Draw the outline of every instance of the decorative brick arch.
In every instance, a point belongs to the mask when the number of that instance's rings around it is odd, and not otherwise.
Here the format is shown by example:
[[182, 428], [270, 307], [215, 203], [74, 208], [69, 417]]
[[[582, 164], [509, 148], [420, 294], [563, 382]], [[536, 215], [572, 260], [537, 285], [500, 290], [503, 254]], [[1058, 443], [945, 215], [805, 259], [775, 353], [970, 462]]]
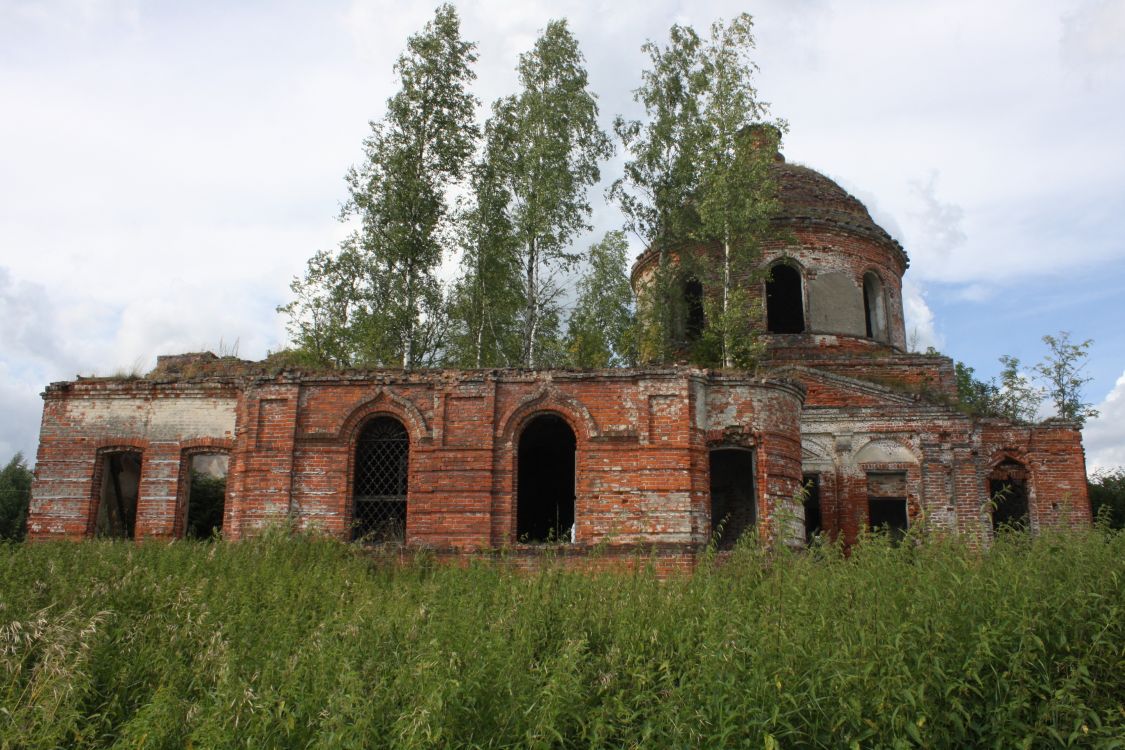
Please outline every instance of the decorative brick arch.
[[556, 413], [567, 422], [576, 435], [579, 445], [601, 434], [596, 422], [587, 408], [577, 399], [560, 391], [555, 385], [544, 385], [535, 392], [523, 398], [505, 413], [497, 423], [500, 427], [497, 434], [498, 442], [511, 445], [526, 423], [537, 414], [551, 412]]
[[[431, 428], [425, 417], [415, 404], [400, 395], [392, 389], [384, 387], [379, 389], [372, 398], [354, 408], [344, 421], [334, 439], [348, 445], [352, 450], [360, 430], [369, 419], [380, 415], [393, 417], [399, 420], [407, 430], [412, 447], [418, 443], [430, 440], [432, 436]], [[352, 468], [349, 460], [349, 470]]]

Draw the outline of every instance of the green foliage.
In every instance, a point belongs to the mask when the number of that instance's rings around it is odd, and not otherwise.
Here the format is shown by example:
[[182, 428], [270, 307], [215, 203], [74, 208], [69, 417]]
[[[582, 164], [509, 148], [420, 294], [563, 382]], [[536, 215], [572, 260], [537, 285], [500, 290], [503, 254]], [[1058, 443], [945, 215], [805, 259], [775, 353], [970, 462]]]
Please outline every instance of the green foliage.
[[209, 539], [222, 529], [226, 489], [226, 478], [199, 471], [192, 470], [190, 479], [189, 514], [185, 536], [192, 539]]
[[558, 300], [560, 291], [555, 272], [572, 270], [580, 256], [570, 250], [570, 243], [579, 231], [587, 229], [590, 210], [586, 191], [600, 179], [598, 162], [612, 154], [611, 143], [598, 126], [596, 96], [589, 91], [584, 59], [564, 20], [550, 21], [531, 51], [521, 55], [518, 70], [521, 92], [494, 102], [492, 116], [486, 127], [486, 156], [504, 197], [489, 204], [492, 211], [502, 211], [512, 234], [522, 273], [523, 310], [520, 322], [523, 348], [520, 364], [529, 367], [549, 365], [563, 355], [558, 325]]
[[829, 544], [798, 554], [746, 546], [696, 573], [661, 581], [647, 571], [581, 575], [547, 564], [537, 573], [514, 573], [501, 562], [440, 567], [421, 558], [406, 566], [336, 542], [277, 534], [235, 544], [44, 543], [0, 548], [0, 747], [333, 747], [709, 747], [1116, 747], [1125, 729], [1125, 534], [1101, 529], [1079, 534], [1001, 535], [986, 554], [951, 540], [894, 546], [874, 536], [845, 557]]
[[961, 362], [955, 362], [955, 374], [959, 405], [964, 411], [975, 416], [999, 417], [1020, 423], [1036, 422], [1044, 392], [1032, 383], [1021, 371], [1021, 363], [1018, 358], [1003, 354], [999, 359], [1002, 366], [999, 380], [980, 381], [975, 376], [975, 370]]
[[1080, 343], [1071, 343], [1069, 331], [1060, 331], [1056, 336], [1045, 335], [1042, 340], [1048, 347], [1048, 354], [1033, 370], [1047, 386], [1047, 394], [1054, 404], [1057, 417], [1075, 421], [1082, 425], [1089, 418], [1097, 417], [1098, 413], [1090, 403], [1082, 401], [1082, 387], [1092, 379], [1082, 376], [1092, 339], [1088, 339]]
[[[642, 360], [664, 362], [686, 354], [696, 363], [729, 367], [752, 367], [761, 351], [753, 340], [761, 317], [760, 302], [746, 291], [762, 278], [758, 268], [762, 241], [772, 234], [771, 218], [777, 211], [776, 188], [769, 169], [784, 122], [763, 122], [767, 112], [752, 83], [757, 69], [749, 55], [754, 45], [751, 16], [743, 13], [727, 25], [717, 21], [704, 41], [690, 28], [673, 26], [666, 49], [649, 42], [644, 48], [651, 62], [634, 97], [646, 107], [647, 122], [616, 120], [615, 132], [631, 157], [611, 191], [626, 216], [627, 226], [658, 253], [657, 268], [638, 298], [639, 340]], [[683, 287], [690, 278], [703, 284], [707, 311], [700, 337], [685, 329]]]
[[0, 541], [21, 541], [26, 533], [26, 522], [30, 499], [30, 491], [33, 475], [21, 453], [17, 452], [0, 472]]
[[1040, 362], [1032, 367], [1032, 371], [1045, 388], [1036, 385], [1024, 375], [1018, 358], [1006, 355], [999, 357], [1002, 367], [998, 383], [995, 379], [985, 382], [976, 379], [974, 369], [960, 362], [955, 363], [955, 370], [958, 400], [963, 410], [974, 415], [1003, 417], [1018, 422], [1036, 422], [1043, 399], [1049, 395], [1055, 407], [1055, 416], [1083, 424], [1089, 418], [1096, 417], [1098, 413], [1091, 404], [1082, 400], [1082, 388], [1091, 378], [1081, 376], [1092, 341], [1088, 339], [1078, 344], [1070, 342], [1070, 332], [1063, 331], [1055, 336], [1045, 335], [1042, 340], [1048, 345], [1048, 352]]
[[609, 232], [602, 240], [590, 247], [588, 272], [578, 283], [578, 294], [574, 312], [570, 318], [567, 337], [567, 349], [571, 366], [582, 368], [601, 368], [635, 364], [636, 358], [633, 340], [635, 323], [630, 305], [631, 291], [625, 269], [628, 247], [624, 232]]
[[955, 365], [955, 374], [958, 400], [962, 408], [968, 413], [975, 416], [996, 416], [996, 400], [999, 388], [994, 381], [984, 382], [975, 378], [975, 369], [957, 361]]
[[1111, 528], [1120, 529], [1125, 529], [1125, 468], [1096, 472], [1088, 483], [1088, 489], [1092, 513], [1096, 519], [1105, 521]]
[[450, 333], [447, 361], [450, 365], [465, 367], [510, 367], [522, 359], [522, 342], [519, 318], [525, 302], [518, 244], [508, 214], [509, 196], [501, 181], [502, 167], [494, 153], [495, 141], [489, 128], [486, 134], [486, 150], [480, 161], [474, 165], [471, 181], [472, 199], [462, 213], [460, 241], [462, 249], [462, 275], [455, 286], [450, 303]]
[[289, 331], [297, 347], [310, 348], [315, 359], [333, 364], [398, 365], [407, 368], [433, 363], [440, 352], [445, 300], [436, 273], [452, 229], [446, 190], [461, 178], [478, 136], [474, 119], [477, 101], [466, 88], [475, 77], [470, 67], [476, 59], [474, 44], [461, 40], [459, 20], [452, 5], [441, 5], [423, 31], [409, 39], [395, 66], [402, 88], [387, 102], [387, 113], [364, 142], [366, 160], [347, 174], [349, 194], [342, 218], [357, 218], [362, 226], [342, 244], [337, 254], [319, 253], [310, 260], [304, 278], [293, 281], [294, 301], [278, 309], [290, 315]]

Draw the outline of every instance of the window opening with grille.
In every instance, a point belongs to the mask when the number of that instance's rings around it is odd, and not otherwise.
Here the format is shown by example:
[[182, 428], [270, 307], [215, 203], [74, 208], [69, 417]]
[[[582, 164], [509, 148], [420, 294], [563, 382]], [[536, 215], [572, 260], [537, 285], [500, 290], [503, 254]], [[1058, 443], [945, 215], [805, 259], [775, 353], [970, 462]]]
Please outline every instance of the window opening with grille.
[[353, 499], [352, 539], [369, 543], [405, 542], [407, 512], [409, 439], [406, 428], [392, 417], [378, 417], [367, 423], [360, 435], [356, 446]]

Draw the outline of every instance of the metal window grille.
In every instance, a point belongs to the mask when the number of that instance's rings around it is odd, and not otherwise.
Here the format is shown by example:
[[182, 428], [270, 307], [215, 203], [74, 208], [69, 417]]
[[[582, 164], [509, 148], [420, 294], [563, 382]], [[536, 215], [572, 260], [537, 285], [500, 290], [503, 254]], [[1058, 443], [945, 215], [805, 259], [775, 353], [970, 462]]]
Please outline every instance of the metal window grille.
[[406, 430], [397, 420], [387, 417], [380, 417], [371, 421], [363, 430], [357, 443], [353, 492], [354, 502], [353, 539], [368, 543], [403, 542], [405, 538], [409, 439]]

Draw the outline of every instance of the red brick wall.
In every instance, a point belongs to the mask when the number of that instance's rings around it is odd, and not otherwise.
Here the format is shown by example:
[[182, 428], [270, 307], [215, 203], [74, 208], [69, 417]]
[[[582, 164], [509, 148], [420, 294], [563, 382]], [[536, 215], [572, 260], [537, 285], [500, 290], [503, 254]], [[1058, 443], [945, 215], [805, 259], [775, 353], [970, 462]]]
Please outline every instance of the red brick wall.
[[[708, 450], [721, 445], [741, 445], [755, 450], [758, 517], [767, 520], [779, 502], [793, 496], [800, 479], [799, 413], [804, 394], [798, 385], [688, 369], [585, 372], [484, 371], [403, 373], [393, 372], [247, 378], [239, 384], [210, 382], [88, 381], [52, 386], [45, 395], [44, 423], [31, 520], [32, 536], [82, 536], [90, 530], [97, 450], [107, 445], [135, 447], [143, 453], [136, 536], [174, 536], [183, 529], [182, 510], [190, 455], [202, 451], [230, 453], [224, 536], [235, 539], [288, 519], [347, 538], [351, 522], [353, 462], [356, 438], [369, 418], [389, 415], [404, 424], [410, 439], [407, 541], [409, 545], [461, 549], [495, 548], [516, 543], [516, 450], [522, 427], [537, 414], [553, 412], [569, 423], [577, 438], [576, 545], [699, 547], [710, 538]], [[181, 419], [184, 428], [176, 434], [172, 419]]]

